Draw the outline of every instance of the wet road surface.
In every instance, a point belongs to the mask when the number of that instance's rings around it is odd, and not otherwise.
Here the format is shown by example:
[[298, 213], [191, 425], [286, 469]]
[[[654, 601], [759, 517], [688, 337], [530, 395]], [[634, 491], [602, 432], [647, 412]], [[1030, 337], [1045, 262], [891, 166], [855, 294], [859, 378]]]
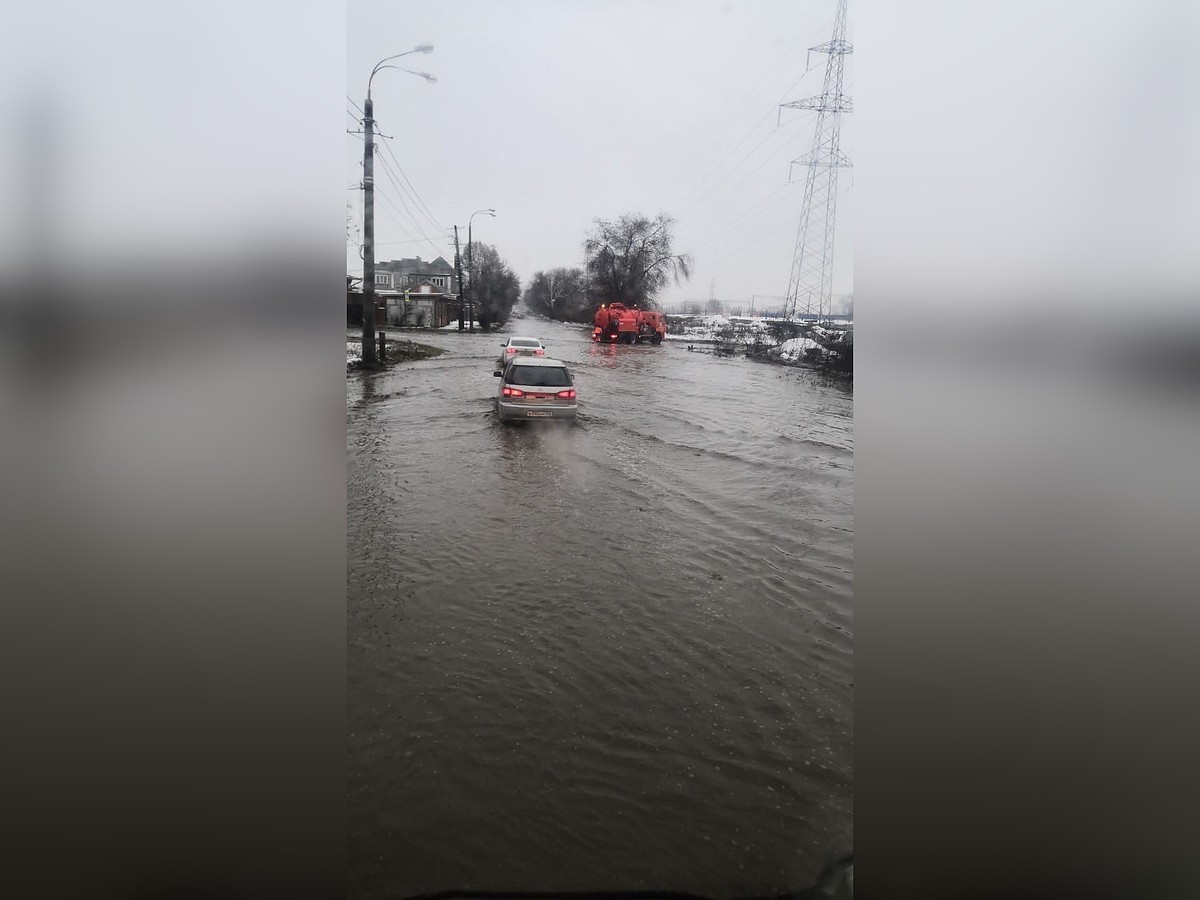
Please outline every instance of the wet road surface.
[[[809, 885], [824, 865], [852, 848], [852, 575], [853, 405], [850, 392], [810, 372], [689, 352], [680, 344], [626, 347], [591, 344], [585, 329], [523, 319], [499, 334], [437, 334], [419, 339], [450, 352], [378, 375], [347, 377], [349, 896], [390, 897], [448, 889], [540, 890], [661, 889], [731, 896], [792, 890]], [[577, 426], [500, 426], [495, 418], [493, 363], [505, 336], [538, 335], [574, 372], [581, 403]]]

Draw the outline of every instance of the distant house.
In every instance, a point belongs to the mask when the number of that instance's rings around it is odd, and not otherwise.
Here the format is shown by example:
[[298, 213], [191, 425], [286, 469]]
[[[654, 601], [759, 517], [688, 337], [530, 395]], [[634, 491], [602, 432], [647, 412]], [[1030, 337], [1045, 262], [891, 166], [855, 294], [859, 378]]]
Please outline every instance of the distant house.
[[380, 294], [390, 291], [402, 291], [406, 289], [415, 292], [426, 284], [431, 291], [448, 296], [457, 296], [459, 292], [458, 282], [453, 266], [440, 256], [430, 262], [419, 258], [376, 262], [374, 279], [376, 292]]
[[377, 262], [375, 274], [375, 289], [377, 297], [386, 304], [386, 320], [388, 324], [409, 327], [445, 327], [456, 313], [459, 289], [456, 275], [452, 266], [441, 256], [430, 262], [417, 258]]

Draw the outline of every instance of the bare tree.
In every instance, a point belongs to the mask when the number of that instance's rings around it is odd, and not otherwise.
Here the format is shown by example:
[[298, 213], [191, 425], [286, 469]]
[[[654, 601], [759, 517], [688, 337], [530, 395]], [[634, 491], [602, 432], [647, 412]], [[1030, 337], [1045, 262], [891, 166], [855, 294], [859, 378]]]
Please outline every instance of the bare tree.
[[596, 219], [586, 241], [590, 293], [593, 303], [616, 302], [647, 308], [657, 308], [656, 296], [672, 279], [677, 285], [691, 276], [692, 260], [690, 254], [674, 252], [673, 241], [674, 220], [664, 212], [652, 220], [642, 215], [625, 215], [614, 221]]
[[471, 299], [478, 304], [477, 313], [481, 328], [487, 330], [493, 325], [504, 324], [521, 294], [520, 281], [514, 272], [501, 257], [494, 246], [475, 242], [469, 248], [469, 287]]
[[593, 313], [585, 289], [584, 271], [579, 268], [558, 268], [536, 273], [524, 293], [524, 303], [531, 311], [557, 320], [579, 322], [591, 321]]

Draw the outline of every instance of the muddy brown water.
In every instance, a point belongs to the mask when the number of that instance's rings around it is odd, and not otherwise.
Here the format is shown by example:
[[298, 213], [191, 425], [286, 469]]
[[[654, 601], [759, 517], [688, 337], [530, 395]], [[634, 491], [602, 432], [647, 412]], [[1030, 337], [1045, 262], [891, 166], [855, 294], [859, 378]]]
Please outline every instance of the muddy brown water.
[[[447, 355], [347, 381], [349, 895], [391, 897], [449, 889], [587, 890], [662, 889], [730, 897], [805, 888], [826, 863], [852, 849], [852, 576], [853, 404], [850, 392], [810, 372], [689, 352], [682, 346], [594, 346], [581, 328], [526, 319], [497, 334], [435, 334], [420, 340], [447, 349]], [[577, 425], [502, 426], [495, 420], [493, 364], [502, 338], [519, 332], [541, 336], [574, 372], [581, 403]]]

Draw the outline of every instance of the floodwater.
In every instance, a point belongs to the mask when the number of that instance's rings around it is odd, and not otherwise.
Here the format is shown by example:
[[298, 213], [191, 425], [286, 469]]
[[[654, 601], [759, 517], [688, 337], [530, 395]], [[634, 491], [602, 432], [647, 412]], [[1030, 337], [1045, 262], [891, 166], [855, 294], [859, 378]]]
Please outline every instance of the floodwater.
[[[853, 405], [851, 392], [807, 371], [689, 352], [681, 345], [593, 346], [584, 328], [526, 319], [497, 334], [437, 334], [419, 339], [450, 352], [373, 376], [347, 377], [349, 896], [376, 898], [455, 889], [554, 891], [660, 889], [733, 897], [807, 888], [826, 864], [852, 850], [852, 583]], [[581, 403], [577, 425], [502, 426], [495, 420], [493, 364], [503, 338], [520, 332], [540, 336], [573, 369]]]

